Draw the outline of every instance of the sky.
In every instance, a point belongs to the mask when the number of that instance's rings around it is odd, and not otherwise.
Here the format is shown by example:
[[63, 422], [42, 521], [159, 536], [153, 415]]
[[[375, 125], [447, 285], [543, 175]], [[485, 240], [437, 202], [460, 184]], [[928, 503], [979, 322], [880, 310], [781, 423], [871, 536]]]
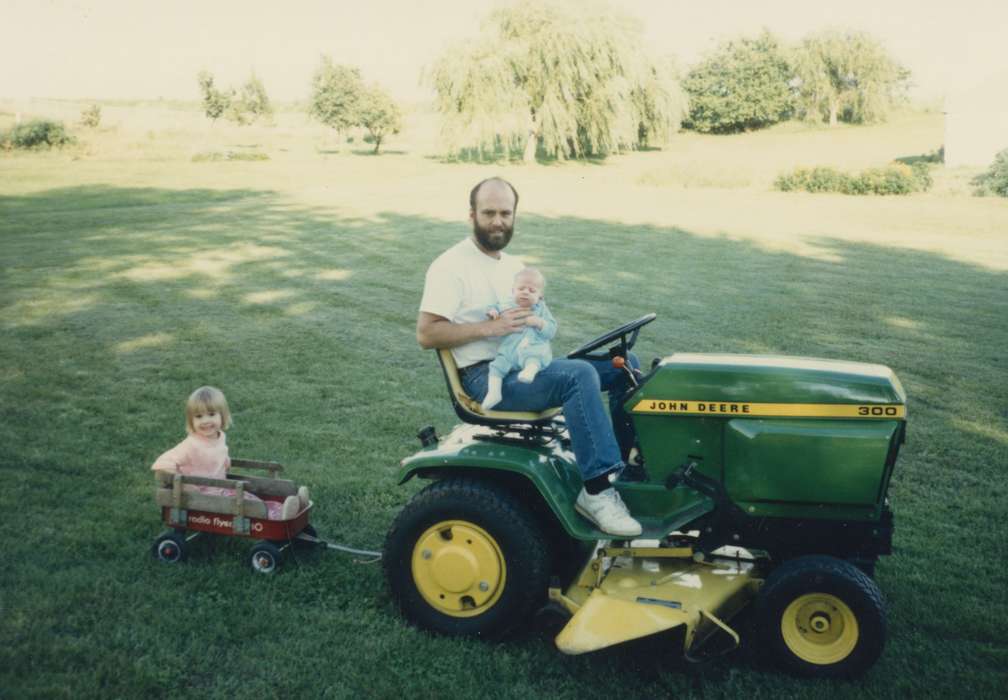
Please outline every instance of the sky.
[[[481, 21], [501, 0], [335, 0], [280, 3], [251, 0], [0, 0], [0, 98], [198, 99], [196, 76], [201, 69], [211, 70], [221, 85], [239, 85], [255, 72], [275, 102], [307, 99], [311, 77], [323, 53], [360, 68], [366, 80], [379, 83], [399, 100], [423, 100], [431, 95], [420, 75], [450, 43], [478, 36]], [[703, 2], [675, 0], [626, 0], [611, 3], [642, 22], [646, 44], [658, 55], [672, 55], [686, 68], [725, 39], [769, 29], [787, 42], [831, 26], [872, 32], [912, 72], [918, 99], [939, 99], [973, 84], [985, 83], [1007, 69], [1008, 3], [1004, 0], [848, 0], [817, 3], [806, 0], [723, 0]]]

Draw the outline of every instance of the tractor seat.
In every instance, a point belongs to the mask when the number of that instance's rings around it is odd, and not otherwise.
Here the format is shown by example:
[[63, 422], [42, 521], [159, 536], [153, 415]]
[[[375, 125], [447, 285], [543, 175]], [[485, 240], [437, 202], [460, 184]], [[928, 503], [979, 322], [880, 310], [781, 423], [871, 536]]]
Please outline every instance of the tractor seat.
[[470, 397], [463, 388], [456, 363], [450, 349], [437, 349], [437, 355], [442, 368], [455, 411], [459, 418], [467, 423], [490, 426], [504, 426], [518, 424], [543, 425], [550, 423], [561, 413], [562, 409], [558, 407], [539, 412], [484, 410], [479, 402]]

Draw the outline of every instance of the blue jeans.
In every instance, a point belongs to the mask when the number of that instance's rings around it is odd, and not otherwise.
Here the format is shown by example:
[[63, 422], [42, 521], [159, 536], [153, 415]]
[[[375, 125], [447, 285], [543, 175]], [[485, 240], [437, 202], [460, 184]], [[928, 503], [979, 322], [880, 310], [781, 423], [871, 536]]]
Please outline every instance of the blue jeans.
[[[572, 446], [583, 480], [587, 480], [614, 470], [621, 471], [624, 465], [623, 457], [633, 445], [634, 433], [630, 420], [623, 409], [621, 400], [629, 385], [624, 371], [614, 368], [609, 361], [555, 359], [538, 373], [532, 383], [527, 384], [517, 381], [517, 372], [513, 371], [505, 375], [502, 386], [502, 401], [493, 409], [505, 411], [541, 411], [551, 407], [562, 406]], [[462, 384], [469, 396], [481, 402], [487, 393], [488, 365], [483, 364], [465, 373]], [[607, 416], [600, 394], [608, 390], [611, 419]], [[639, 360], [630, 352], [628, 360], [635, 369], [639, 367]]]

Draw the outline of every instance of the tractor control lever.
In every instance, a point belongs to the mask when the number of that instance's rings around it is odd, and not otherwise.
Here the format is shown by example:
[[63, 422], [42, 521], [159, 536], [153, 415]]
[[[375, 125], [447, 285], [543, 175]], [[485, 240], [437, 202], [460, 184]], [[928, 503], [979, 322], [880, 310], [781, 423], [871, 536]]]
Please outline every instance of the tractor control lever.
[[622, 369], [626, 374], [631, 387], [636, 388], [639, 384], [637, 374], [633, 368], [626, 362], [626, 358], [622, 355], [614, 355], [611, 360], [613, 368]]
[[698, 472], [698, 461], [691, 461], [669, 476], [666, 482], [666, 488], [670, 490], [682, 483], [707, 496], [717, 501], [721, 500], [723, 488], [719, 482]]

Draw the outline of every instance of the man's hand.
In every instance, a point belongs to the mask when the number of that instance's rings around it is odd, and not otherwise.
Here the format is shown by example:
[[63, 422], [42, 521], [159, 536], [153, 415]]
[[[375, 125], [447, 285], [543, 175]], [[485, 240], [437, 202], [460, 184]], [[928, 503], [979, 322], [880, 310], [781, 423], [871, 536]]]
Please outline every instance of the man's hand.
[[503, 312], [497, 319], [471, 323], [454, 323], [443, 317], [426, 312], [420, 311], [418, 315], [416, 331], [418, 343], [424, 349], [441, 348], [453, 348], [467, 343], [492, 337], [498, 337], [521, 331], [525, 327], [527, 318], [531, 312], [525, 309], [516, 308]]
[[501, 313], [498, 318], [488, 322], [488, 336], [495, 337], [508, 335], [512, 333], [519, 332], [526, 326], [527, 322], [531, 315], [531, 311], [520, 307], [517, 307], [507, 310]]

